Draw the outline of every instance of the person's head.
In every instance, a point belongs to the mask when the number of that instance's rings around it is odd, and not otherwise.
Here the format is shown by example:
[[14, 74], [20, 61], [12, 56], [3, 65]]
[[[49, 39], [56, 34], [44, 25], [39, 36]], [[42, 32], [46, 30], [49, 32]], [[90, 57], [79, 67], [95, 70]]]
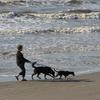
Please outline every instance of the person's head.
[[20, 52], [21, 51], [23, 50], [23, 46], [22, 45], [18, 45], [17, 48]]

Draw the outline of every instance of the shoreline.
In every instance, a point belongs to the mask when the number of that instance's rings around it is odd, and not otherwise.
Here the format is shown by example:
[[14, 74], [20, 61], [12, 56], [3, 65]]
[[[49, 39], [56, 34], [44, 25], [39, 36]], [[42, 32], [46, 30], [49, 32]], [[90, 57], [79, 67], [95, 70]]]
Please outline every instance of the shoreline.
[[[16, 82], [16, 80], [15, 75], [0, 75], [0, 83], [3, 82]], [[95, 72], [91, 71], [89, 72], [83, 72], [75, 73], [75, 76], [74, 77], [72, 76], [71, 78], [78, 77], [82, 76], [89, 75], [97, 73], [100, 73], [100, 71], [93, 71]], [[26, 79], [29, 81], [32, 81], [31, 76], [32, 75], [26, 75]], [[35, 75], [34, 80], [34, 81], [41, 80], [45, 80], [43, 76], [41, 76], [41, 79], [38, 79]], [[50, 77], [47, 77], [47, 80], [54, 80]], [[58, 76], [57, 79], [59, 78]], [[68, 77], [70, 78], [70, 76]], [[64, 78], [63, 76], [62, 78]], [[21, 81], [21, 78], [20, 79]]]
[[[16, 82], [17, 81], [15, 77], [15, 75], [1, 75], [0, 78], [0, 83], [2, 82], [6, 83], [4, 82]], [[99, 73], [99, 71], [94, 72], [96, 71], [92, 72], [81, 73], [81, 72], [74, 75], [76, 76], [73, 77], [72, 75], [71, 78], [75, 79], [73, 78], [75, 77], [86, 76], [84, 75], [89, 75], [97, 73]], [[38, 79], [35, 75], [34, 80], [34, 81], [38, 81], [45, 80], [43, 76], [41, 76], [41, 79]], [[31, 76], [32, 75], [26, 75], [26, 79], [29, 81], [32, 81]], [[50, 77], [47, 77], [47, 80], [52, 80], [50, 81], [54, 80]], [[55, 80], [59, 78], [58, 76]], [[65, 78], [63, 77], [62, 77], [63, 79]], [[70, 76], [68, 77], [70, 78]], [[21, 81], [21, 78], [20, 79]]]
[[20, 81], [6, 82], [0, 82], [0, 100], [32, 100], [55, 100], [53, 99], [60, 100], [78, 100], [100, 100], [100, 73], [98, 72], [96, 73], [81, 75], [75, 77], [70, 80], [57, 80], [59, 79], [53, 80], [31, 80], [24, 82]]

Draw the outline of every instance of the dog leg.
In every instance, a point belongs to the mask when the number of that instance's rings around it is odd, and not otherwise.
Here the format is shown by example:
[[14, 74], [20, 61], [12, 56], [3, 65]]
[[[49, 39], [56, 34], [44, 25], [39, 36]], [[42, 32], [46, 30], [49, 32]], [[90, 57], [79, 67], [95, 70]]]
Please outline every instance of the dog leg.
[[62, 75], [60, 75], [59, 79], [63, 78], [62, 77]]
[[57, 75], [54, 77], [58, 77], [58, 73]]
[[38, 72], [37, 76], [40, 80], [41, 78], [39, 77], [40, 73], [39, 73]]
[[31, 76], [31, 77], [33, 81], [33, 76], [37, 74], [35, 73], [34, 72]]
[[65, 76], [65, 79], [67, 79], [67, 76]]
[[44, 78], [47, 79], [46, 76], [46, 74], [44, 74]]
[[49, 76], [53, 78], [56, 78], [50, 74], [46, 74]]

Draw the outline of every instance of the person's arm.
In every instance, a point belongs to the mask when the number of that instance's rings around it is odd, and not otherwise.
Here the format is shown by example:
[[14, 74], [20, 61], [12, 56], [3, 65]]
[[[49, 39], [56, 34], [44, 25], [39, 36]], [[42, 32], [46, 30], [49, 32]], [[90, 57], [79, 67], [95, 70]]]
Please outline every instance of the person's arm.
[[31, 63], [31, 61], [27, 60], [29, 59], [24, 58], [24, 62]]
[[23, 54], [20, 52], [19, 51], [18, 57], [20, 61], [20, 62], [24, 62], [25, 64], [25, 62], [30, 63], [32, 62], [28, 60], [29, 59], [24, 58]]

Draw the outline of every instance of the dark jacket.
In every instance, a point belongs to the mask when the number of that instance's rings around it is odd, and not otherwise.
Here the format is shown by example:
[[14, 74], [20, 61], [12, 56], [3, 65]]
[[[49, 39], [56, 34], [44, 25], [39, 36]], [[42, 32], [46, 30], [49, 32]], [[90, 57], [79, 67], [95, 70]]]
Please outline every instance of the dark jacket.
[[17, 51], [16, 58], [16, 62], [18, 66], [24, 65], [26, 63], [24, 62], [30, 63], [30, 61], [24, 58], [23, 54], [19, 51]]

